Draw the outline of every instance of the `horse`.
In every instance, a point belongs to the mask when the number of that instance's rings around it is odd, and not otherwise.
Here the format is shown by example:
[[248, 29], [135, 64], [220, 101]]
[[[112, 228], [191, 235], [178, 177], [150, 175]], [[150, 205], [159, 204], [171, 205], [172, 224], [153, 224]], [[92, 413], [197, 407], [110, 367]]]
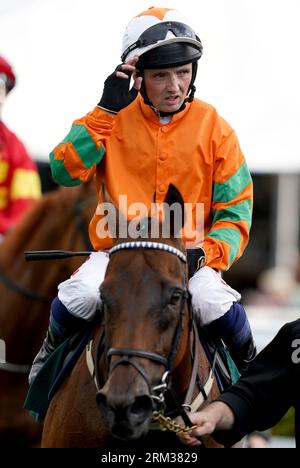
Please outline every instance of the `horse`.
[[27, 379], [31, 364], [41, 344], [47, 330], [51, 300], [56, 296], [58, 283], [66, 279], [79, 267], [83, 260], [78, 258], [70, 258], [63, 260], [27, 263], [24, 256], [26, 250], [44, 250], [58, 248], [76, 250], [91, 249], [88, 236], [88, 225], [96, 206], [96, 194], [93, 183], [70, 188], [59, 188], [55, 191], [44, 194], [16, 227], [8, 233], [0, 248], [0, 340], [5, 343], [5, 361], [0, 363], [0, 444], [16, 446], [37, 446], [40, 441], [42, 428], [23, 407], [25, 396], [28, 389]]
[[[190, 421], [184, 407], [196, 408], [216, 398], [221, 391], [213, 375], [212, 363], [208, 358], [200, 341], [192, 315], [189, 298], [186, 256], [178, 231], [171, 228], [169, 238], [162, 236], [165, 221], [161, 222], [158, 238], [153, 238], [149, 234], [151, 219], [139, 220], [142, 234], [140, 238], [115, 238], [103, 283], [99, 285], [102, 302], [102, 307], [92, 324], [91, 339], [75, 365], [50, 402], [44, 423], [41, 448], [94, 448], [103, 449], [122, 448], [126, 450], [144, 447], [184, 448], [175, 432], [189, 430]], [[183, 201], [177, 189], [170, 185], [165, 201], [169, 206], [178, 202], [183, 209]], [[208, 435], [203, 438], [203, 447], [222, 447]]]

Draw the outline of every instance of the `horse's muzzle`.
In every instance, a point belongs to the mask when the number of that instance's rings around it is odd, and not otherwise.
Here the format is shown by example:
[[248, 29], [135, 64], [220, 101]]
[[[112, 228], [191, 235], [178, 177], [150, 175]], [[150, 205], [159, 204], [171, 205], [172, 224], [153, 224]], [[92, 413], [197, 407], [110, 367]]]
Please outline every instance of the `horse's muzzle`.
[[145, 394], [132, 397], [125, 395], [124, 397], [120, 396], [115, 398], [106, 394], [105, 391], [99, 391], [96, 398], [98, 407], [108, 423], [109, 430], [114, 437], [125, 440], [136, 439], [140, 437], [148, 431], [153, 409], [152, 404], [152, 400], [150, 396]]

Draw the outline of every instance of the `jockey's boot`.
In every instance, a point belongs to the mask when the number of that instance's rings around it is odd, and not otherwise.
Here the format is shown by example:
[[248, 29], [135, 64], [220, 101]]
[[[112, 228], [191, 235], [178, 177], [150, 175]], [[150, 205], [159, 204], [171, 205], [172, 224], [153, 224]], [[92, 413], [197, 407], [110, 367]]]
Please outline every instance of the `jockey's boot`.
[[43, 342], [42, 346], [33, 361], [29, 375], [28, 380], [30, 385], [33, 381], [49, 357], [56, 348], [61, 344], [63, 340], [61, 341], [57, 339], [57, 338], [51, 329], [51, 325], [49, 325], [46, 336]]
[[228, 348], [231, 356], [241, 374], [245, 372], [249, 364], [255, 357], [257, 353], [256, 348], [248, 319], [244, 308], [240, 303], [234, 302], [228, 312], [218, 319], [214, 321], [207, 327], [210, 333], [222, 339], [225, 344]]
[[243, 374], [247, 369], [252, 360], [256, 357], [257, 353], [256, 346], [253, 337], [252, 333], [251, 333], [245, 343], [241, 347], [232, 349], [228, 346], [230, 354], [236, 365], [240, 373]]
[[32, 364], [28, 379], [30, 385], [31, 384], [49, 357], [58, 346], [75, 332], [78, 331], [84, 322], [83, 320], [72, 315], [56, 296], [51, 305], [49, 325], [46, 336], [41, 347]]

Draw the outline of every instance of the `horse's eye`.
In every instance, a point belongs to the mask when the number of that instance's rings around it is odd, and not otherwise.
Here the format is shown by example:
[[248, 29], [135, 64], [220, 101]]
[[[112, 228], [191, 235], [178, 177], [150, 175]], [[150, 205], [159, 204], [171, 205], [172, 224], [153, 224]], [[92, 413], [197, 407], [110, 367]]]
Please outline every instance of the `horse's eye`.
[[170, 304], [173, 305], [179, 304], [178, 303], [178, 301], [179, 303], [182, 297], [182, 293], [178, 291], [175, 291], [172, 295], [170, 300]]

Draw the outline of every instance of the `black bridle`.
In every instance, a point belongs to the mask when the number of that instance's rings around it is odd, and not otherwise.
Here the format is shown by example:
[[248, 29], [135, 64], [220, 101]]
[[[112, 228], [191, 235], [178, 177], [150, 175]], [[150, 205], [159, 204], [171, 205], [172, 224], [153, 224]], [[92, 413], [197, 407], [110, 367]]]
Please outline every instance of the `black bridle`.
[[[167, 376], [172, 372], [173, 368], [174, 360], [177, 350], [182, 329], [183, 329], [185, 306], [189, 300], [189, 293], [185, 285], [183, 289], [179, 306], [179, 315], [176, 327], [174, 333], [169, 354], [165, 357], [155, 353], [139, 349], [123, 348], [107, 348], [105, 355], [105, 360], [109, 376], [119, 365], [129, 365], [133, 366], [146, 382], [148, 387], [151, 398], [156, 406], [164, 404], [164, 395], [168, 388], [168, 381]], [[186, 265], [186, 256], [178, 249], [163, 243], [146, 241], [138, 241], [134, 242], [126, 242], [118, 244], [109, 251], [110, 256], [122, 250], [135, 249], [152, 249], [164, 251], [177, 256], [182, 263]], [[149, 379], [143, 366], [135, 358], [137, 357], [152, 361], [160, 365], [164, 366], [165, 370], [160, 384], [154, 387], [150, 383]], [[111, 356], [119, 356], [121, 357], [111, 364]], [[103, 340], [99, 340], [98, 346], [105, 346]], [[96, 386], [100, 389], [99, 380]], [[190, 313], [190, 306], [188, 308]], [[100, 353], [97, 351], [97, 355]]]

